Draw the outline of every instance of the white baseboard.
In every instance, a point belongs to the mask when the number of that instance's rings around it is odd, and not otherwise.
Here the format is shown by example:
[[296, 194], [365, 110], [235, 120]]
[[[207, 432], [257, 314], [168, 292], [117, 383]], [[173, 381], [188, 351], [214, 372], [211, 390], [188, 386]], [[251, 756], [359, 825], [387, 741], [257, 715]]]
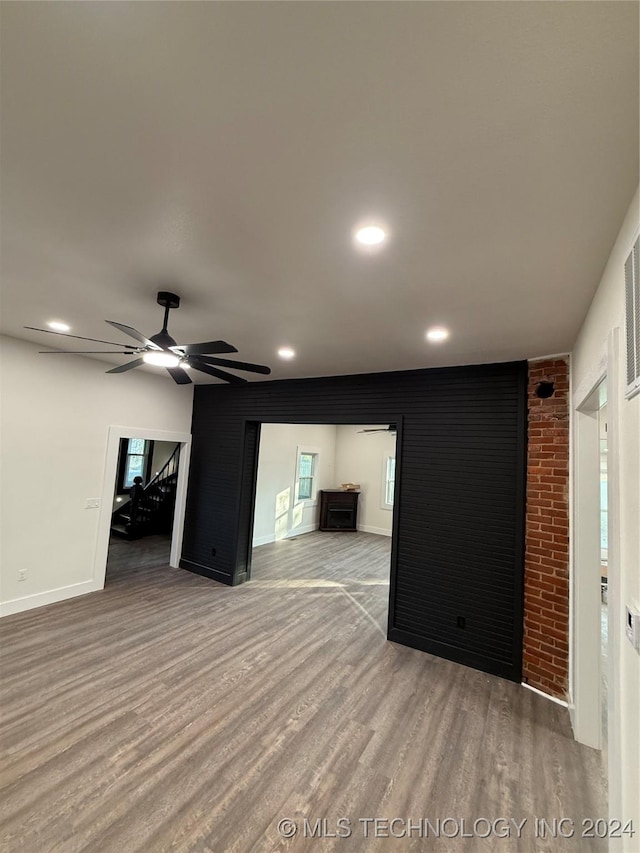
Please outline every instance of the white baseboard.
[[91, 580], [19, 598], [0, 603], [0, 617], [11, 615], [62, 601], [102, 589], [102, 585], [95, 581]]
[[271, 543], [275, 541], [275, 534], [269, 534], [269, 535], [258, 537], [254, 537], [252, 543], [252, 547], [259, 547], [259, 546]]
[[526, 683], [522, 683], [522, 686], [543, 697], [549, 700], [566, 708], [568, 707], [568, 702], [555, 697], [540, 690]]
[[[283, 539], [287, 539], [292, 538], [312, 532], [316, 531], [318, 527], [317, 523], [313, 523], [295, 528], [289, 531]], [[267, 544], [272, 543], [276, 541], [275, 534], [269, 534], [269, 535], [253, 538], [252, 547], [258, 547]]]
[[366, 525], [358, 525], [358, 531], [363, 532], [390, 537], [392, 536], [392, 529], [382, 528]]
[[[292, 538], [312, 532], [316, 531], [318, 528], [317, 522], [309, 524], [290, 530], [285, 538]], [[391, 529], [377, 527], [365, 525], [358, 525], [358, 531], [391, 537], [392, 533]], [[256, 547], [275, 542], [275, 534], [270, 534], [265, 536], [255, 537], [252, 543], [252, 547]]]
[[318, 530], [318, 526], [317, 522], [310, 524], [304, 525], [291, 530], [289, 532], [285, 538], [292, 538], [312, 532]]
[[573, 696], [571, 688], [568, 693], [568, 707], [572, 732], [575, 740], [575, 735], [576, 724], [575, 717], [575, 704], [573, 700]]

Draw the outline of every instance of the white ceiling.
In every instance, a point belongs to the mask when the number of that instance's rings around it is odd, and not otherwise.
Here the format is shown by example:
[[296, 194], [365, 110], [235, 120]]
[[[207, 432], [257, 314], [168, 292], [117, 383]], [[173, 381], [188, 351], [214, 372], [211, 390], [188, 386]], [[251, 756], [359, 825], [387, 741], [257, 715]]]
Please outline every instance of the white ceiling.
[[[239, 348], [238, 358], [270, 364], [275, 378], [389, 370], [531, 357], [570, 350], [638, 181], [638, 4], [626, 2], [222, 3], [96, 3], [4, 3], [2, 57], [2, 332], [50, 346], [53, 336], [23, 331], [23, 326], [66, 319], [75, 334], [120, 341], [104, 318], [131, 324], [149, 336], [162, 326], [155, 291], [170, 288], [182, 295], [182, 307], [171, 315], [170, 331], [181, 343], [222, 337]], [[352, 226], [369, 216], [387, 222], [392, 237], [384, 250], [368, 256], [353, 249]], [[425, 343], [424, 332], [433, 323], [450, 327], [451, 340], [437, 347]], [[284, 343], [297, 349], [297, 360], [284, 363], [274, 353]]]

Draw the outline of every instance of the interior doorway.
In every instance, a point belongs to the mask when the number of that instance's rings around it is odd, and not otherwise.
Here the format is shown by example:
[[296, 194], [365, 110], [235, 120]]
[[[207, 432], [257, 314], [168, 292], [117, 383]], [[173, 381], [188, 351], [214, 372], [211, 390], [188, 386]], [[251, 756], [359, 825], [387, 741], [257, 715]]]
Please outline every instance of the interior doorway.
[[[191, 434], [146, 428], [119, 426], [111, 426], [108, 433], [105, 465], [100, 508], [99, 528], [94, 567], [94, 581], [98, 589], [105, 585], [114, 517], [118, 507], [124, 508], [127, 502], [127, 483], [137, 476], [143, 477], [143, 485], [149, 485], [157, 477], [155, 485], [171, 470], [175, 469], [175, 493], [172, 497], [172, 518], [169, 524], [170, 532], [158, 546], [163, 553], [159, 561], [178, 569], [182, 546], [191, 443]], [[134, 537], [126, 546], [133, 545], [139, 553], [138, 561], [142, 562], [146, 559], [156, 561], [156, 556], [151, 553], [144, 556], [145, 547], [152, 552], [150, 537]], [[139, 471], [148, 472], [149, 483], [145, 478]], [[158, 449], [158, 454], [153, 453], [154, 446]], [[167, 542], [169, 546], [168, 555], [166, 548]], [[125, 477], [121, 480], [124, 471]]]
[[578, 740], [603, 751], [603, 765], [607, 767], [608, 725], [610, 703], [610, 638], [609, 585], [611, 578], [609, 555], [609, 451], [607, 378], [604, 374], [576, 409], [574, 474], [575, 478], [575, 504], [574, 508], [575, 530], [573, 590], [574, 710], [574, 731]]
[[601, 647], [600, 662], [601, 680], [600, 678], [601, 694], [602, 749], [604, 766], [608, 764], [608, 626], [609, 622], [608, 605], [608, 545], [609, 535], [608, 512], [608, 434], [607, 411], [607, 383], [605, 378], [598, 388], [599, 477], [600, 541], [600, 591], [601, 595], [600, 628]]
[[106, 575], [106, 584], [127, 578], [152, 566], [169, 564], [180, 461], [180, 442], [155, 440], [150, 438], [124, 436], [120, 441], [113, 501]]
[[250, 574], [251, 582], [284, 589], [306, 587], [320, 595], [337, 595], [348, 601], [355, 620], [365, 618], [375, 630], [386, 637], [389, 607], [390, 572], [395, 510], [397, 438], [396, 424], [262, 424], [259, 443]]

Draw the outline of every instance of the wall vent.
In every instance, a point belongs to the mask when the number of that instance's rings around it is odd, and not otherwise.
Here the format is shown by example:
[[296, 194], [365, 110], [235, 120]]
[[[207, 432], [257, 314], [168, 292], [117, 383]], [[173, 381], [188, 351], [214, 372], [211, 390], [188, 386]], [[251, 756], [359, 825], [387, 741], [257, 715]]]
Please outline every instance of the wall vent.
[[640, 237], [638, 237], [625, 263], [625, 293], [626, 315], [626, 362], [627, 366], [626, 379], [627, 389], [626, 396], [629, 398], [640, 392]]

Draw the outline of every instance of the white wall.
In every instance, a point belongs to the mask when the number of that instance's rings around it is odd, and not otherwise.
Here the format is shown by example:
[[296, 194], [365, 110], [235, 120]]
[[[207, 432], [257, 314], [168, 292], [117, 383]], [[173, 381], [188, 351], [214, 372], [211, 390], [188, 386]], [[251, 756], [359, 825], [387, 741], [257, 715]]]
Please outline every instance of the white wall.
[[[383, 462], [389, 456], [395, 456], [396, 435], [388, 432], [371, 433], [365, 434], [359, 431], [366, 429], [375, 429], [376, 425], [341, 425], [337, 427], [336, 448], [336, 484], [351, 482], [359, 483], [361, 487], [358, 512], [358, 529], [367, 532], [391, 536], [392, 532], [393, 513], [391, 509], [382, 508], [383, 498]], [[378, 427], [385, 428], [387, 423]]]
[[[581, 562], [581, 530], [588, 536], [588, 520], [580, 516], [587, 511], [580, 497], [580, 481], [585, 478], [588, 453], [584, 452], [585, 435], [597, 437], [597, 425], [590, 429], [589, 416], [576, 410], [605, 372], [608, 376], [608, 415], [610, 500], [609, 561], [610, 659], [609, 777], [610, 813], [612, 817], [633, 821], [636, 832], [640, 827], [640, 657], [625, 637], [623, 620], [624, 604], [640, 605], [640, 396], [625, 401], [624, 300], [624, 262], [639, 228], [639, 198], [636, 192], [575, 345], [572, 357], [572, 387], [574, 434], [574, 503], [575, 559], [572, 567], [573, 611], [572, 635], [580, 637], [582, 613], [581, 594], [590, 592], [585, 588], [587, 566]], [[580, 695], [581, 680], [590, 678], [584, 667], [573, 666], [572, 693]], [[619, 850], [638, 851], [637, 835], [634, 840], [626, 837]], [[620, 339], [616, 350], [616, 328]]]
[[[318, 527], [319, 511], [317, 492], [322, 489], [336, 488], [335, 455], [336, 426], [330, 425], [262, 424], [261, 431], [254, 523], [253, 546], [257, 546], [293, 535], [310, 532]], [[319, 454], [314, 486], [317, 498], [311, 502], [295, 502], [295, 491], [297, 450], [299, 446], [319, 449]]]
[[[134, 371], [121, 375], [106, 375], [106, 364], [77, 356], [53, 357], [39, 355], [36, 346], [8, 337], [1, 337], [2, 421], [2, 486], [0, 586], [0, 614], [15, 612], [100, 588], [93, 576], [100, 510], [85, 508], [86, 500], [102, 495], [109, 425], [190, 433], [193, 386], [176, 386], [167, 375], [155, 377], [146, 371]], [[19, 582], [18, 571], [26, 568], [27, 579]]]

